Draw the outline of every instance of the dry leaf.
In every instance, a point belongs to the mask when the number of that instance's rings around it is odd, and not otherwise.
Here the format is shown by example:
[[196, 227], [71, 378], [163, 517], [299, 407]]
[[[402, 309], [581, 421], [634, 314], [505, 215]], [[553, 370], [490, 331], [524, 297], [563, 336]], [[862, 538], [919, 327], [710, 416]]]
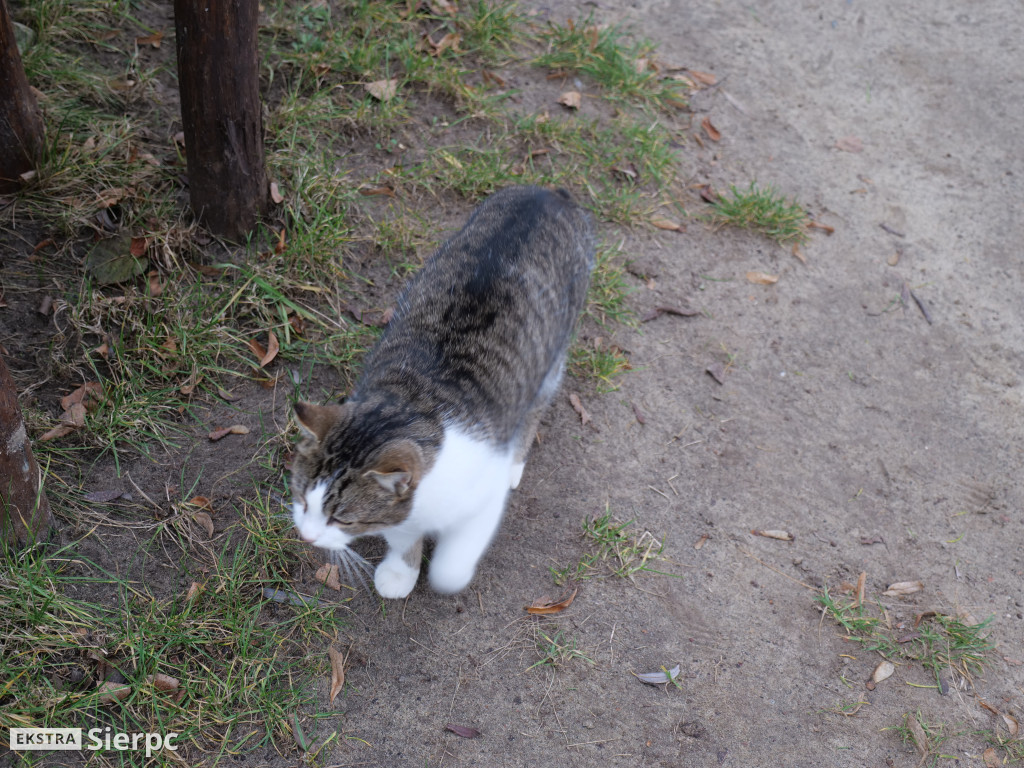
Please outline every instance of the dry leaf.
[[163, 34], [160, 30], [150, 35], [135, 38], [135, 43], [138, 45], [144, 45], [148, 44], [157, 49], [160, 48], [163, 37]]
[[1006, 714], [1002, 714], [1001, 716], [1009, 732], [1010, 738], [1017, 738], [1019, 731], [1019, 723], [1013, 716]]
[[751, 530], [751, 534], [755, 535], [780, 540], [790, 542], [795, 540], [795, 536], [787, 531], [781, 530]]
[[780, 277], [773, 275], [758, 271], [750, 271], [746, 273], [747, 281], [754, 284], [767, 285], [771, 285], [777, 283]]
[[893, 267], [897, 266], [901, 255], [898, 250], [888, 257], [887, 262], [888, 265]]
[[[332, 706], [335, 699], [344, 687], [345, 679], [345, 656], [332, 645], [328, 647], [328, 654], [331, 665], [331, 683], [329, 695], [329, 702]], [[337, 566], [334, 566], [335, 572], [337, 571]]]
[[147, 682], [151, 683], [156, 688], [161, 691], [177, 691], [179, 687], [179, 681], [178, 679], [162, 673], [158, 673], [155, 675], [150, 675], [146, 677]]
[[397, 94], [398, 84], [398, 79], [385, 79], [364, 84], [364, 89], [373, 97], [380, 101], [385, 102], [389, 101]]
[[684, 232], [686, 231], [685, 227], [674, 221], [666, 217], [656, 215], [650, 219], [650, 223], [657, 228], [669, 231]]
[[211, 442], [215, 442], [230, 434], [237, 434], [242, 435], [247, 434], [250, 432], [249, 428], [244, 425], [236, 424], [229, 427], [219, 428], [212, 431], [208, 434], [208, 437]]
[[536, 601], [531, 605], [524, 608], [530, 615], [546, 615], [559, 613], [568, 608], [572, 603], [576, 596], [578, 591], [578, 587], [571, 592], [565, 595], [557, 601], [552, 602], [547, 598], [542, 598]]
[[987, 747], [982, 754], [985, 765], [985, 768], [1001, 768], [1001, 763], [996, 750], [992, 747]]
[[186, 602], [191, 601], [201, 590], [201, 586], [196, 582], [192, 582], [186, 593], [186, 597], [185, 598]]
[[649, 322], [655, 319], [661, 315], [666, 314], [684, 317], [691, 317], [699, 315], [700, 311], [689, 308], [682, 308], [667, 306], [657, 306], [647, 313], [641, 318], [641, 323]]
[[651, 685], [660, 685], [672, 682], [680, 674], [680, 666], [678, 665], [668, 670], [664, 670], [648, 673], [632, 673], [644, 683]]
[[341, 588], [339, 565], [335, 564], [324, 563], [314, 574], [314, 578], [329, 588], [339, 592]]
[[579, 109], [581, 105], [581, 93], [575, 90], [571, 90], [562, 93], [558, 98], [558, 102], [564, 106], [571, 109]]
[[636, 403], [631, 401], [630, 405], [634, 413], [636, 419], [639, 424], [643, 425], [646, 423], [646, 419], [643, 413], [640, 408]]
[[102, 400], [103, 392], [102, 385], [97, 382], [89, 382], [78, 387], [72, 392], [61, 399], [61, 405], [62, 409], [67, 410], [74, 404], [79, 403], [85, 405], [90, 410], [97, 405]]
[[163, 292], [163, 285], [160, 281], [158, 272], [156, 270], [152, 270], [148, 275], [149, 293], [150, 297], [155, 298], [160, 296]]
[[485, 82], [488, 82], [493, 84], [499, 88], [505, 88], [507, 84], [506, 80], [490, 70], [482, 70], [482, 77]]
[[836, 229], [834, 227], [814, 221], [810, 221], [805, 225], [809, 228], [816, 229], [820, 229], [824, 231], [828, 235], [832, 235]]
[[476, 729], [471, 727], [449, 723], [445, 727], [445, 729], [454, 733], [461, 738], [474, 738], [479, 736], [480, 732]]
[[895, 672], [895, 667], [891, 662], [883, 660], [877, 665], [872, 674], [870, 679], [872, 683], [877, 684], [889, 678]]
[[838, 139], [835, 144], [836, 148], [851, 153], [859, 153], [863, 151], [863, 143], [861, 139], [855, 136], [849, 136]]
[[267, 352], [266, 348], [255, 339], [251, 339], [246, 343], [250, 349], [259, 360], [266, 356]]
[[704, 201], [710, 204], [714, 204], [719, 201], [720, 197], [710, 185], [706, 184], [699, 187], [699, 194]]
[[721, 132], [713, 125], [708, 117], [704, 117], [702, 120], [701, 125], [704, 131], [710, 140], [717, 142], [721, 139]]
[[915, 593], [923, 590], [923, 582], [919, 581], [908, 581], [906, 582], [899, 582], [891, 584], [883, 594], [883, 596], [894, 597], [900, 597]]
[[574, 393], [570, 393], [568, 398], [573, 409], [581, 417], [581, 425], [584, 426], [591, 421], [591, 417], [584, 407], [578, 395]]
[[433, 48], [432, 55], [438, 56], [449, 48], [454, 51], [459, 51], [459, 45], [461, 41], [461, 36], [459, 33], [451, 32], [444, 35], [439, 42], [435, 44], [429, 37], [427, 38]]
[[929, 751], [927, 737], [921, 725], [912, 712], [906, 715], [906, 721], [908, 729], [912, 735], [912, 739], [920, 755], [924, 758], [928, 757]]
[[791, 250], [792, 254], [804, 264], [807, 265], [807, 260], [803, 253], [801, 252], [797, 243], [794, 243]]
[[65, 436], [73, 432], [75, 428], [65, 425], [60, 425], [49, 430], [43, 434], [38, 438], [41, 442]]
[[298, 718], [298, 713], [292, 715], [291, 727], [293, 738], [297, 746], [304, 752], [308, 751], [309, 745]]
[[268, 342], [267, 351], [260, 361], [260, 366], [265, 367], [276, 357], [279, 351], [279, 343], [277, 338], [273, 331], [268, 331]]
[[206, 531], [208, 535], [208, 538], [213, 538], [215, 531], [212, 519], [208, 513], [200, 511], [193, 513], [192, 517], [194, 521], [202, 526]]
[[385, 184], [386, 185], [364, 186], [359, 188], [359, 193], [364, 196], [380, 196], [397, 197], [394, 188]]
[[865, 596], [866, 578], [866, 572], [861, 572], [858, 577], [856, 588], [856, 596], [854, 602], [854, 607], [859, 607], [863, 604]]
[[713, 74], [691, 69], [686, 70], [693, 79], [705, 85], [711, 86], [716, 84], [717, 80]]
[[277, 182], [272, 182], [270, 185], [270, 195], [271, 199], [274, 204], [280, 204], [284, 201], [284, 197], [281, 194]]
[[447, 15], [454, 16], [457, 12], [457, 5], [449, 0], [431, 0], [428, 3], [430, 10], [434, 15]]
[[130, 686], [109, 681], [105, 681], [100, 684], [98, 689], [100, 693], [99, 699], [101, 704], [109, 704], [115, 701], [121, 701], [128, 697], [131, 692]]
[[722, 363], [714, 363], [705, 368], [705, 372], [709, 374], [719, 385], [724, 385], [724, 379], [726, 370], [726, 366]]

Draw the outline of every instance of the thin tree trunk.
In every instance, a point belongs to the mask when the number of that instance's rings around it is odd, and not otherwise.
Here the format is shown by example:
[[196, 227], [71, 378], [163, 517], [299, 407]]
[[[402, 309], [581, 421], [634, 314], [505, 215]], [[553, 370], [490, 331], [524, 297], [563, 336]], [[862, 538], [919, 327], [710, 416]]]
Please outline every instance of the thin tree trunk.
[[210, 230], [229, 239], [240, 240], [255, 227], [258, 217], [267, 210], [268, 186], [265, 172], [261, 105], [259, 95], [257, 38], [258, 20], [258, 0], [174, 0], [181, 111], [188, 168], [191, 204], [195, 213]]
[[9, 544], [17, 546], [48, 538], [51, 519], [45, 491], [40, 485], [40, 473], [32, 452], [18, 402], [16, 387], [1, 356], [0, 359], [0, 537]]
[[0, 0], [0, 194], [16, 191], [21, 183], [21, 174], [33, 169], [41, 153], [44, 133], [42, 118], [34, 95], [29, 87], [20, 56], [6, 0]]

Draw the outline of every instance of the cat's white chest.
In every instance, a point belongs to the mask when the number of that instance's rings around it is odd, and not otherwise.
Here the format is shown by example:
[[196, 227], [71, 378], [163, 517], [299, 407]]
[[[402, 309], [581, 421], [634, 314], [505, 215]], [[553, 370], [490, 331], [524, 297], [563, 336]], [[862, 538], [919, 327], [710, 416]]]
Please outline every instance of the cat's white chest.
[[514, 456], [511, 447], [498, 447], [474, 437], [460, 427], [448, 426], [434, 464], [421, 480], [415, 493], [411, 512], [406, 522], [424, 533], [439, 533], [477, 516], [501, 516], [506, 498], [513, 481], [519, 479], [514, 474]]

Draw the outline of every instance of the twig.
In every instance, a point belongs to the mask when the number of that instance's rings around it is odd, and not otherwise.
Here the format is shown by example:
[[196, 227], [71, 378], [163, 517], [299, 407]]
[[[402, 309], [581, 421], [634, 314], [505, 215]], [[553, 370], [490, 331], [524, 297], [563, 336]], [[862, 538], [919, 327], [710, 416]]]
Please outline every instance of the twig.
[[915, 302], [929, 325], [933, 324], [933, 320], [927, 307], [923, 301], [911, 289], [909, 292], [911, 297]]
[[887, 224], [883, 222], [879, 226], [885, 231], [897, 237], [904, 238], [905, 234], [895, 229]]

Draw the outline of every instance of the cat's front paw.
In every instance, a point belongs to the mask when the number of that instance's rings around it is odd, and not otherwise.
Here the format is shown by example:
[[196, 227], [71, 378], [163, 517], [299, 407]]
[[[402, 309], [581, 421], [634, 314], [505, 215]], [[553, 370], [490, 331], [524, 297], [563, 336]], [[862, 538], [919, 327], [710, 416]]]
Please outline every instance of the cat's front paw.
[[430, 585], [435, 591], [445, 594], [452, 594], [462, 591], [472, 579], [475, 569], [471, 567], [467, 568], [464, 563], [447, 562], [435, 558], [431, 563], [428, 575]]
[[398, 599], [407, 597], [415, 586], [420, 570], [410, 568], [400, 561], [396, 563], [385, 559], [376, 568], [374, 578], [374, 586], [381, 597], [389, 599]]

